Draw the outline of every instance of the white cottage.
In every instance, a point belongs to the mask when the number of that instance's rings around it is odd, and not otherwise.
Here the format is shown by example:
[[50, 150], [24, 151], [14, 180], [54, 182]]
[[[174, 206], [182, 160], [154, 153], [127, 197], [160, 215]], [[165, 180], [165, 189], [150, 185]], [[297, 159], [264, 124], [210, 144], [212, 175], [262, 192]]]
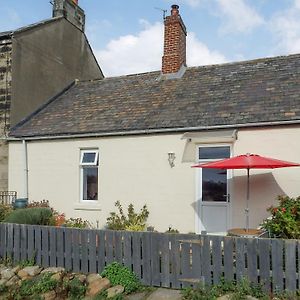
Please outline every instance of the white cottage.
[[[82, 82], [77, 81], [11, 130], [9, 149], [9, 190], [17, 190], [19, 197], [28, 197], [30, 201], [49, 200], [52, 206], [69, 217], [82, 217], [103, 226], [110, 212], [115, 210], [114, 204], [118, 199], [125, 205], [132, 203], [137, 209], [147, 204], [150, 212], [149, 225], [153, 225], [157, 230], [164, 231], [170, 226], [184, 232], [224, 232], [233, 227], [243, 227], [245, 223], [246, 170], [235, 170], [231, 171], [192, 169], [193, 163], [211, 161], [249, 152], [300, 163], [300, 54], [226, 64], [188, 68], [186, 64], [185, 53], [186, 30], [177, 6], [173, 5], [171, 15], [165, 19], [165, 32], [164, 53], [161, 71]], [[299, 196], [300, 169], [296, 168], [251, 171], [250, 227], [257, 227], [268, 215], [266, 208], [275, 203], [277, 195]]]

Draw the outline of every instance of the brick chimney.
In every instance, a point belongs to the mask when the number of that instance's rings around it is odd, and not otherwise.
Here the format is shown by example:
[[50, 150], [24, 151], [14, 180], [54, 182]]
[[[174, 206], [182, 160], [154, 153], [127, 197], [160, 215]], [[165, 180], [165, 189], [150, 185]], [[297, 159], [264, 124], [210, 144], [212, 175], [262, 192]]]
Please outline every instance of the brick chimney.
[[81, 30], [84, 31], [85, 27], [85, 16], [84, 12], [78, 5], [78, 0], [54, 0], [53, 3], [53, 14], [52, 12], [53, 17], [64, 17], [74, 25]]
[[171, 15], [166, 17], [164, 23], [164, 54], [162, 58], [162, 74], [169, 74], [176, 73], [180, 70], [182, 66], [186, 66], [186, 34], [187, 36], [186, 28], [181, 17], [179, 13], [179, 5], [171, 5]]

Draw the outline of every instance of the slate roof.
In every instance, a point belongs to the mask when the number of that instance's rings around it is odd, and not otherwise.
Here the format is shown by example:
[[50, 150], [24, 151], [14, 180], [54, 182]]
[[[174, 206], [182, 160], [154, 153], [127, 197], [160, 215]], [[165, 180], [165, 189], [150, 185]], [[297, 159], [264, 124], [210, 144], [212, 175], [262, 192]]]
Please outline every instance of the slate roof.
[[0, 40], [2, 38], [6, 38], [11, 36], [13, 32], [14, 31], [6, 31], [4, 32], [0, 32]]
[[6, 37], [4, 38], [12, 36], [15, 33], [17, 33], [32, 29], [36, 27], [42, 26], [42, 25], [50, 23], [55, 21], [59, 19], [61, 19], [64, 17], [55, 17], [53, 18], [48, 19], [32, 24], [28, 25], [18, 28], [17, 29], [3, 32], [0, 32], [0, 39], [4, 37]]
[[233, 63], [188, 68], [182, 78], [177, 79], [159, 80], [160, 72], [156, 72], [109, 78], [97, 81], [79, 82], [54, 99], [12, 130], [11, 136], [18, 137], [30, 137], [87, 134], [128, 133], [141, 130], [185, 130], [191, 127], [196, 128], [204, 128], [221, 127], [231, 125], [236, 127], [258, 123], [277, 122], [300, 122], [300, 54]]

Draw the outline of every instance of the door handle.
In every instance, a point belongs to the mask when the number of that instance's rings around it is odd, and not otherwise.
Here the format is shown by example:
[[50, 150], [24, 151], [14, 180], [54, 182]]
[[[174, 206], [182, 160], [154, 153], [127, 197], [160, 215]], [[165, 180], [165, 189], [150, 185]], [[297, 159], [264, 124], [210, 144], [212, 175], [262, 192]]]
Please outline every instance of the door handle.
[[230, 194], [226, 194], [222, 196], [226, 197], [227, 202], [230, 203]]

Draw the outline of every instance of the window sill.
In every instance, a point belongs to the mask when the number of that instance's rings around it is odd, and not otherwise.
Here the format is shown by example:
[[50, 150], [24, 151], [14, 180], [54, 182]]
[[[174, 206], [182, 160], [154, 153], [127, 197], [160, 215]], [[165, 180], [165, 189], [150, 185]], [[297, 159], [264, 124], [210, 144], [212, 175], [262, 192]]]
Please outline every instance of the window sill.
[[94, 211], [101, 211], [101, 206], [97, 204], [89, 203], [79, 203], [81, 204], [76, 204], [74, 207], [75, 210]]

